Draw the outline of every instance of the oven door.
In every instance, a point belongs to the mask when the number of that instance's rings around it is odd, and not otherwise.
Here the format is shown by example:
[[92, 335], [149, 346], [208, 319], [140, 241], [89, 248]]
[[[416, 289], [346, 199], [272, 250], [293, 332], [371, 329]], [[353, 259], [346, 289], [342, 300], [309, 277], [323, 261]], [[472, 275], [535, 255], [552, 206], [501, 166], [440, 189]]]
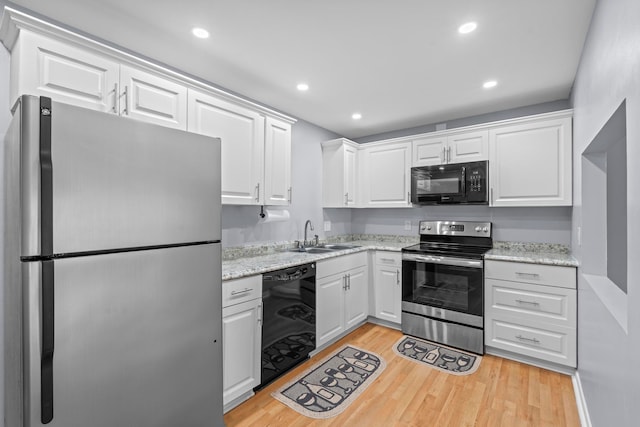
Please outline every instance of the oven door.
[[483, 261], [479, 259], [471, 259], [430, 255], [411, 254], [405, 253], [403, 257], [402, 266], [403, 275], [402, 286], [402, 307], [404, 311], [442, 319], [478, 327], [483, 327], [483, 296], [484, 292]]

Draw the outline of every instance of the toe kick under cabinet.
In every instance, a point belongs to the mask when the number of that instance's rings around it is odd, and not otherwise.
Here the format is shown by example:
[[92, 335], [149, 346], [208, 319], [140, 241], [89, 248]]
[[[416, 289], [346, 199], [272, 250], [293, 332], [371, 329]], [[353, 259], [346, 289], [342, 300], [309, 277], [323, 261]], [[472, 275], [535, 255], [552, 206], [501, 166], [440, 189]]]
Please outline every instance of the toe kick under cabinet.
[[577, 319], [576, 268], [570, 267], [487, 260], [485, 264], [485, 344], [489, 353], [492, 348], [507, 351], [510, 356], [524, 356], [523, 361], [528, 362], [545, 361], [569, 367], [576, 367], [577, 345]]

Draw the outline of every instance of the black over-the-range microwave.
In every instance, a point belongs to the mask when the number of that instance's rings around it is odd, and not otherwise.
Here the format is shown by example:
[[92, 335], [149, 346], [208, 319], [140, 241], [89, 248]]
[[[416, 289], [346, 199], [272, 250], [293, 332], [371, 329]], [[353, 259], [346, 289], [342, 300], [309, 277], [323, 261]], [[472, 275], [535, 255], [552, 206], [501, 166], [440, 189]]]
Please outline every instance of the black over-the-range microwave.
[[488, 179], [488, 161], [475, 162], [415, 167], [411, 168], [411, 177], [412, 203], [420, 205], [433, 204], [489, 204]]

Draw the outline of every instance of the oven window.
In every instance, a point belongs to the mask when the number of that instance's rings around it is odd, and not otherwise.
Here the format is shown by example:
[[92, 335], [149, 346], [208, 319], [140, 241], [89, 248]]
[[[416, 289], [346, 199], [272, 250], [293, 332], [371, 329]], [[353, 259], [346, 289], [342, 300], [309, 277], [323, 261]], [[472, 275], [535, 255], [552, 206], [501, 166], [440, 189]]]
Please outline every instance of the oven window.
[[404, 261], [403, 266], [403, 300], [423, 305], [448, 309], [475, 315], [483, 315], [483, 269], [408, 261]]

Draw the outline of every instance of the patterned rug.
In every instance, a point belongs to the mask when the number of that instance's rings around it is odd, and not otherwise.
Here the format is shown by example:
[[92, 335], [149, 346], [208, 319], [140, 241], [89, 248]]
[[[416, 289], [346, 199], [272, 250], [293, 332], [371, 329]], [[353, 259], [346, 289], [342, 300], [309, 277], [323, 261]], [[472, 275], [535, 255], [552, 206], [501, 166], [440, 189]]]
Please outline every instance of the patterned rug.
[[348, 345], [334, 354], [323, 359], [301, 375], [295, 380], [287, 384], [271, 395], [291, 408], [308, 417], [321, 419], [333, 417], [345, 410], [381, 373], [387, 367], [385, 362], [379, 355]]
[[414, 337], [404, 336], [393, 346], [394, 352], [399, 355], [415, 362], [427, 365], [451, 374], [460, 375], [467, 375], [476, 371], [481, 361], [482, 357], [438, 344], [418, 339]]

